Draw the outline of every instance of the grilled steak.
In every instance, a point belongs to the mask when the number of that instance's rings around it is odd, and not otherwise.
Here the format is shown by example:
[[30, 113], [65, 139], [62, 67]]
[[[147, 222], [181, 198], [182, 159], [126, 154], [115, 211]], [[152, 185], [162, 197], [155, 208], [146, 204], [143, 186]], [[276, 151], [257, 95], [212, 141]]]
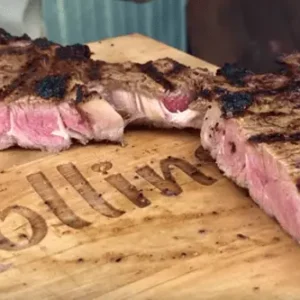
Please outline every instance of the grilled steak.
[[[295, 68], [295, 57], [292, 55], [281, 59], [287, 64], [286, 71], [281, 74], [273, 74], [257, 75], [241, 72], [236, 78], [232, 76], [228, 77], [222, 69], [217, 72], [216, 85], [211, 88], [210, 105], [204, 118], [201, 134], [201, 142], [203, 147], [208, 150], [226, 176], [230, 178], [242, 187], [247, 188], [254, 201], [269, 215], [275, 217], [284, 229], [299, 242], [300, 238], [300, 208], [299, 204], [300, 180], [300, 89], [297, 72]], [[227, 65], [226, 67], [235, 68], [236, 67]], [[218, 86], [217, 82], [223, 82]]]
[[91, 140], [101, 141], [106, 140], [121, 142], [123, 137], [124, 123], [122, 118], [107, 101], [96, 92], [89, 91], [86, 85], [86, 71], [91, 63], [90, 57], [91, 53], [87, 46], [77, 45], [63, 47], [50, 42], [45, 39], [40, 39], [28, 42], [28, 40], [22, 41], [11, 38], [1, 45], [0, 52], [1, 58], [0, 73], [2, 78], [0, 95], [2, 99], [1, 110], [3, 116], [0, 143], [0, 148], [4, 149], [16, 144], [25, 148], [39, 149], [58, 152], [71, 146], [71, 140], [75, 139], [84, 144]]
[[149, 125], [161, 127], [175, 127], [180, 128], [189, 127], [200, 128], [203, 114], [205, 110], [201, 112], [190, 109], [189, 105], [196, 99], [198, 91], [212, 74], [202, 69], [192, 69], [168, 58], [152, 61], [142, 64], [129, 62], [121, 64], [116, 64], [92, 60], [90, 49], [86, 46], [77, 44], [68, 46], [62, 46], [44, 39], [31, 40], [28, 36], [14, 37], [2, 30], [0, 34], [0, 94], [2, 101], [0, 111], [2, 118], [2, 127], [0, 131], [0, 149], [5, 149], [14, 145], [26, 148], [37, 149], [57, 152], [69, 148], [73, 139], [85, 144], [92, 140], [101, 141], [106, 140], [116, 142], [122, 142], [124, 129], [128, 124]]

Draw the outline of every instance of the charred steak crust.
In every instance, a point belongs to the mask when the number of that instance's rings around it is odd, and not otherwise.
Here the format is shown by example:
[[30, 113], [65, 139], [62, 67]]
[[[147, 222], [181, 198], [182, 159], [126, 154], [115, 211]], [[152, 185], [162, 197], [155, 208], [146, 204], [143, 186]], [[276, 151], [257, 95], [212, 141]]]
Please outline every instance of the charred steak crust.
[[253, 74], [251, 71], [241, 67], [236, 64], [225, 63], [222, 67], [218, 69], [216, 74], [219, 76], [221, 76], [225, 77], [227, 81], [231, 84], [239, 86], [244, 86], [245, 84], [244, 80], [245, 76], [252, 74]]
[[55, 54], [58, 59], [65, 60], [85, 60], [90, 58], [92, 54], [89, 47], [85, 45], [79, 44], [73, 44], [75, 45], [62, 46], [57, 48]]
[[249, 93], [241, 92], [237, 92], [235, 93], [225, 93], [225, 94], [221, 96], [221, 107], [222, 111], [226, 117], [238, 116], [239, 115], [246, 111], [252, 105], [253, 101], [253, 96]]
[[36, 82], [35, 89], [36, 94], [42, 98], [46, 99], [55, 98], [61, 99], [65, 97], [67, 87], [67, 83], [69, 78], [67, 75], [49, 75], [47, 76], [46, 76], [42, 79]]

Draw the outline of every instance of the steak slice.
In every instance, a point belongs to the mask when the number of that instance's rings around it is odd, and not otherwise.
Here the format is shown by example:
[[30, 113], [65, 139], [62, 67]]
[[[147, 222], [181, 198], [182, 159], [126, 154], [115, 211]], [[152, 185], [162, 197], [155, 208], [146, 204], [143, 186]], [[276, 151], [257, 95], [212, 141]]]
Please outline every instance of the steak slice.
[[277, 76], [282, 85], [273, 81], [273, 89], [263, 90], [261, 85], [255, 89], [245, 89], [245, 85], [239, 87], [227, 81], [227, 86], [231, 87], [211, 96], [209, 108], [205, 115], [201, 131], [201, 143], [204, 149], [208, 150], [224, 174], [240, 186], [249, 190], [249, 194], [258, 205], [269, 215], [276, 218], [284, 230], [297, 240], [300, 241], [300, 208], [299, 203], [300, 181], [300, 92], [295, 75], [283, 81], [281, 75]]
[[[74, 139], [85, 145], [90, 140], [102, 141], [108, 140], [115, 142], [122, 142], [123, 136], [124, 122], [122, 118], [107, 101], [97, 93], [89, 91], [82, 79], [84, 79], [85, 66], [89, 61], [85, 46], [52, 47], [52, 45], [41, 50], [35, 47], [22, 51], [22, 55], [26, 57], [15, 71], [10, 73], [18, 76], [11, 76], [2, 87], [0, 94], [2, 100], [3, 114], [8, 116], [10, 130], [4, 129], [0, 141], [2, 150], [15, 144], [21, 147], [33, 149], [38, 149], [57, 152], [69, 148]], [[10, 62], [15, 61], [15, 55], [9, 55]], [[8, 70], [0, 70], [4, 75]]]

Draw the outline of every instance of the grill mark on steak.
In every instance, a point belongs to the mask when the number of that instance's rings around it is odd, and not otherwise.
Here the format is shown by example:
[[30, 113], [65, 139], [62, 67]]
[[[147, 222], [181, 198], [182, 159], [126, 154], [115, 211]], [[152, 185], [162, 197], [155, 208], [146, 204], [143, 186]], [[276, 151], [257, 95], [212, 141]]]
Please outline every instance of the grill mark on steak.
[[281, 133], [277, 133], [263, 134], [265, 133], [254, 135], [248, 138], [249, 143], [250, 142], [259, 144], [260, 143], [265, 143], [269, 144], [277, 142], [293, 142], [300, 141], [300, 132], [296, 132], [291, 134]]
[[251, 71], [244, 68], [240, 67], [236, 64], [225, 63], [222, 67], [217, 70], [216, 75], [225, 77], [229, 83], [235, 85], [239, 86], [243, 86], [245, 85], [244, 78], [248, 75], [253, 74]]
[[173, 91], [175, 90], [175, 86], [167, 79], [165, 77], [163, 73], [157, 70], [158, 69], [154, 66], [153, 61], [149, 61], [144, 64], [140, 64], [138, 65], [140, 69], [141, 72], [144, 73], [154, 80], [156, 82], [162, 86], [165, 90], [169, 91]]
[[85, 45], [79, 44], [73, 44], [75, 45], [62, 46], [57, 48], [56, 51], [55, 55], [58, 59], [65, 60], [85, 60], [90, 58], [92, 53], [91, 52], [89, 47]]

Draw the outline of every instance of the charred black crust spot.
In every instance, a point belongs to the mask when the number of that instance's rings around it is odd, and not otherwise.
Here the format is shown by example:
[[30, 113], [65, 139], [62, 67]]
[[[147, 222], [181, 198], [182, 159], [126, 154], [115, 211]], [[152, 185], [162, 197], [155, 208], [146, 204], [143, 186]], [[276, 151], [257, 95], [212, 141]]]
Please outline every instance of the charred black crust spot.
[[230, 83], [235, 85], [242, 86], [245, 84], [243, 80], [245, 76], [252, 74], [253, 73], [244, 68], [240, 67], [236, 64], [225, 63], [222, 68], [218, 69], [216, 73], [218, 76], [222, 76], [226, 78]]
[[83, 89], [81, 85], [77, 85], [76, 94], [76, 103], [78, 103], [82, 102], [83, 98]]
[[260, 134], [251, 136], [248, 140], [249, 142], [258, 143], [271, 143], [285, 141], [285, 137], [284, 134], [278, 133], [272, 133], [270, 134]]
[[73, 44], [75, 45], [62, 46], [56, 49], [56, 57], [61, 60], [69, 60], [67, 59], [76, 60], [85, 60], [90, 58], [91, 54], [90, 48], [88, 46], [80, 44]]
[[235, 93], [227, 93], [221, 96], [221, 105], [222, 112], [226, 115], [224, 116], [230, 117], [239, 115], [243, 113], [252, 105], [253, 101], [253, 97], [250, 93], [242, 92], [237, 92]]
[[64, 97], [66, 90], [67, 86], [68, 76], [62, 75], [48, 75], [42, 79], [37, 82], [35, 86], [35, 90], [36, 94], [43, 98], [47, 99], [52, 98], [58, 98], [60, 99]]
[[231, 141], [230, 143], [229, 141], [230, 151], [233, 155], [236, 151], [236, 144], [235, 143]]
[[33, 44], [39, 48], [43, 50], [45, 50], [49, 48], [53, 45], [57, 45], [57, 44], [51, 41], [46, 38], [38, 38], [34, 40], [33, 39]]
[[166, 89], [164, 90], [174, 91], [175, 89], [174, 85], [168, 80], [165, 78], [163, 73], [157, 70], [158, 69], [154, 66], [153, 61], [150, 61], [144, 64], [140, 64], [138, 65], [141, 71], [142, 72], [149, 76], [151, 78], [156, 82], [161, 85]]
[[297, 133], [288, 134], [280, 133], [260, 134], [251, 136], [248, 140], [249, 142], [258, 143], [266, 143], [268, 144], [278, 142], [293, 142], [300, 141], [300, 132], [295, 132]]

